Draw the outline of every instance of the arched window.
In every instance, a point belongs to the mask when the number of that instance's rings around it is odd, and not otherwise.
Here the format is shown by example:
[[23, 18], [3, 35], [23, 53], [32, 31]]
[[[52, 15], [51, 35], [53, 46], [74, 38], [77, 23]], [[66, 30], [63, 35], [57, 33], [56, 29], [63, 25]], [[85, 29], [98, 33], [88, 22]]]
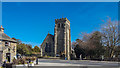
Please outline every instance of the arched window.
[[62, 24], [62, 28], [64, 28], [64, 24]]
[[58, 28], [60, 28], [60, 24], [58, 24]]

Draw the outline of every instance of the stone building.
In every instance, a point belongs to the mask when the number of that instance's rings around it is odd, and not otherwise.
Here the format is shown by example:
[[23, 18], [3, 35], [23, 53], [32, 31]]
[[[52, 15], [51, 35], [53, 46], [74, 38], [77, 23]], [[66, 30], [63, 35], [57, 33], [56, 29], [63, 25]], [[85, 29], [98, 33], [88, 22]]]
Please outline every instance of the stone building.
[[[56, 56], [54, 57], [64, 55], [64, 57], [65, 57], [69, 60], [70, 59], [71, 49], [71, 41], [70, 26], [70, 21], [66, 18], [63, 18], [59, 19], [55, 19], [55, 25], [54, 32], [54, 36], [51, 37], [54, 37], [54, 40], [50, 40], [46, 42], [50, 42], [54, 44], [47, 44], [48, 45], [52, 48], [49, 49], [53, 49], [52, 52], [53, 52], [52, 55], [53, 56]], [[45, 49], [46, 47], [46, 43], [43, 42], [41, 46], [41, 53], [42, 57], [46, 52]], [[45, 45], [43, 45], [44, 43]], [[45, 39], [46, 41], [46, 38]], [[54, 55], [53, 54], [54, 52]]]
[[48, 33], [46, 37], [41, 45], [41, 52], [42, 50], [41, 54], [42, 52], [41, 56], [47, 56], [45, 55], [49, 56], [53, 56], [54, 58], [54, 36]]
[[56, 19], [55, 22], [55, 32], [54, 30], [55, 34], [54, 32], [55, 38], [55, 46], [54, 44], [55, 48], [55, 55], [59, 54], [58, 55], [64, 54], [66, 58], [67, 56], [67, 59], [70, 59], [71, 47], [71, 41], [70, 28], [70, 22], [67, 18], [64, 18], [60, 19]]
[[16, 41], [12, 39], [4, 33], [4, 29], [1, 25], [0, 30], [0, 62], [3, 62], [7, 60], [7, 62], [10, 62], [10, 64], [13, 60], [15, 56], [16, 58]]

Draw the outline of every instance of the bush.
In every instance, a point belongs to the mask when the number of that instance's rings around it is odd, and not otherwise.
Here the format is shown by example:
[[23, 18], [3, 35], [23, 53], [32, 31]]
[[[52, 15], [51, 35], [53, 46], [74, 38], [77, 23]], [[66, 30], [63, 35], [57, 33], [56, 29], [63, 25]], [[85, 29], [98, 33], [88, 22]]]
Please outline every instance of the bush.
[[35, 57], [26, 57], [25, 60], [31, 60], [33, 61], [37, 58]]
[[13, 59], [13, 64], [25, 64], [25, 59], [21, 58], [17, 58], [19, 59]]

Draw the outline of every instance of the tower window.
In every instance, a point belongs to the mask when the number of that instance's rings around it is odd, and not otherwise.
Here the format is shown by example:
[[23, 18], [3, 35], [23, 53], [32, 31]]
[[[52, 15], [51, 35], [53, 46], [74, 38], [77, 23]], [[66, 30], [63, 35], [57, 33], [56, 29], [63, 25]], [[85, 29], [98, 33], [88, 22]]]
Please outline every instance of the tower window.
[[58, 24], [58, 28], [60, 28], [60, 24]]
[[62, 24], [62, 28], [64, 28], [64, 24]]

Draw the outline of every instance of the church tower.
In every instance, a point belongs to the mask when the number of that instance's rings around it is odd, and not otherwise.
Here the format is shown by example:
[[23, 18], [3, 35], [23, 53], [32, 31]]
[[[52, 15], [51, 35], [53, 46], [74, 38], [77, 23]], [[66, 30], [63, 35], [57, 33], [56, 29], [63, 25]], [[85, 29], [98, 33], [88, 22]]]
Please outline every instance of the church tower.
[[67, 18], [64, 18], [60, 19], [55, 19], [55, 28], [54, 32], [55, 38], [54, 37], [55, 44], [54, 42], [55, 52], [55, 56], [59, 55], [64, 54], [67, 59], [69, 60], [70, 59], [71, 47], [71, 41], [70, 28], [70, 22]]

